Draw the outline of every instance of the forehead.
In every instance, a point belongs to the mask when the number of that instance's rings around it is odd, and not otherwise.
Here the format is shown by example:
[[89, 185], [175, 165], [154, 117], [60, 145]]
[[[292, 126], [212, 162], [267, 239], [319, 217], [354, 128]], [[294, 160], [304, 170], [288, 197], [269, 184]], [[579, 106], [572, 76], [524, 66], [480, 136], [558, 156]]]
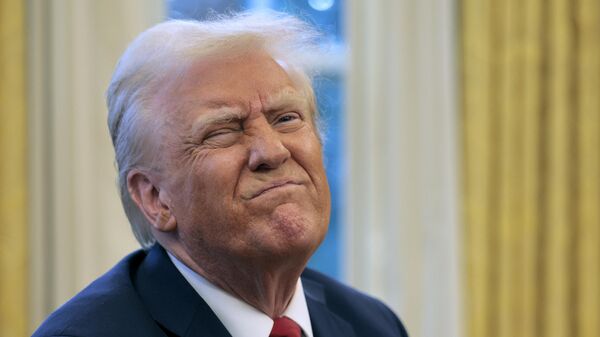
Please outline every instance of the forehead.
[[173, 80], [172, 93], [179, 98], [186, 98], [201, 99], [209, 101], [230, 101], [238, 99], [245, 100], [253, 96], [258, 96], [264, 99], [284, 94], [289, 94], [296, 86], [286, 71], [274, 60], [268, 54], [257, 52], [249, 52], [237, 56], [223, 57], [215, 56], [192, 63], [181, 76]]
[[181, 72], [167, 77], [159, 90], [154, 97], [154, 102], [162, 113], [175, 117], [185, 117], [183, 112], [196, 111], [200, 108], [214, 109], [224, 107], [234, 107], [238, 110], [252, 110], [258, 106], [274, 108], [279, 105], [308, 105], [307, 110], [313, 110], [310, 95], [311, 91], [306, 89], [307, 84], [295, 73], [290, 76], [283, 67], [269, 55], [263, 52], [248, 52], [234, 56], [217, 56], [207, 57], [192, 63]]

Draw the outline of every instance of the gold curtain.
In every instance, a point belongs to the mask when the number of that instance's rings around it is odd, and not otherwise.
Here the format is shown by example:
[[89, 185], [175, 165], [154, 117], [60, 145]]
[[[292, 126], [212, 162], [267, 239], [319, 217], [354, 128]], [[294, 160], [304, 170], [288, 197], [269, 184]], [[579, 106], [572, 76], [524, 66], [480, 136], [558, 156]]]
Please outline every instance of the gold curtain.
[[0, 153], [0, 336], [27, 336], [27, 249], [26, 192], [26, 130], [24, 50], [25, 41], [24, 24], [24, 1], [8, 0], [0, 0]]
[[462, 0], [460, 13], [463, 131], [464, 186], [466, 323], [469, 337], [527, 336], [570, 337], [600, 337], [600, 0]]

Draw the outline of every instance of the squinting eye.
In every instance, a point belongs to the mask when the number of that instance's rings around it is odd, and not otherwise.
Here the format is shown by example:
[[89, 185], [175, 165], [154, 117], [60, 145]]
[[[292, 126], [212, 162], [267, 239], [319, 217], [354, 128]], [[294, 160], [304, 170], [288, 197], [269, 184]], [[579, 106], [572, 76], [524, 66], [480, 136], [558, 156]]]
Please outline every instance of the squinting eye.
[[228, 128], [223, 129], [217, 130], [208, 134], [204, 137], [204, 141], [209, 141], [214, 140], [223, 139], [223, 137], [229, 137], [227, 136], [237, 135], [239, 130]]
[[229, 134], [230, 133], [234, 131], [232, 130], [227, 129], [225, 130], [220, 130], [209, 134], [204, 138], [208, 139], [216, 137], [223, 135]]
[[280, 123], [284, 123], [293, 121], [300, 118], [298, 114], [296, 113], [286, 113], [278, 118], [276, 122]]

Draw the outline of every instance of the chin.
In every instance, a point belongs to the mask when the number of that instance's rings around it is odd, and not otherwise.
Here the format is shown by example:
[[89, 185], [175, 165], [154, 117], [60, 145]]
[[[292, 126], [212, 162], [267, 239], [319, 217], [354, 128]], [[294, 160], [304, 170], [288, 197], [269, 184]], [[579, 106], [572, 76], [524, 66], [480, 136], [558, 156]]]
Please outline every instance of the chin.
[[325, 231], [320, 223], [318, 216], [314, 216], [314, 211], [307, 211], [298, 205], [296, 204], [282, 204], [275, 209], [271, 216], [271, 229], [275, 230], [277, 234], [282, 236], [281, 240], [286, 242], [286, 239], [312, 242], [316, 240], [318, 245], [322, 239], [318, 234]]
[[[265, 242], [266, 246], [270, 246], [274, 253], [278, 252], [283, 255], [304, 254], [306, 253], [311, 254], [318, 246], [324, 238], [325, 231], [320, 224], [313, 219], [302, 215], [302, 212], [293, 212], [281, 209], [273, 214], [267, 226], [265, 235], [262, 238], [269, 238], [269, 242]], [[281, 205], [280, 208], [286, 208]]]

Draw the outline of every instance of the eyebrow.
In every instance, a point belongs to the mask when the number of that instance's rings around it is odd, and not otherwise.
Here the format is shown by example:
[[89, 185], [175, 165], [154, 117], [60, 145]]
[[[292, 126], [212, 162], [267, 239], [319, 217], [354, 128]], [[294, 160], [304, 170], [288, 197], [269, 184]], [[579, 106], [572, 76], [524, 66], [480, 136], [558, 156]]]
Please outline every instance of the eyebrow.
[[246, 114], [242, 108], [240, 107], [228, 105], [222, 105], [217, 108], [211, 109], [209, 115], [203, 115], [198, 117], [192, 124], [192, 134], [196, 134], [201, 130], [212, 125], [226, 124], [234, 121], [238, 121], [243, 119]]
[[302, 108], [308, 110], [309, 102], [307, 95], [289, 88], [285, 88], [281, 90], [267, 98], [265, 103], [264, 110], [265, 114], [266, 112], [280, 110], [287, 107], [292, 106], [297, 106]]

